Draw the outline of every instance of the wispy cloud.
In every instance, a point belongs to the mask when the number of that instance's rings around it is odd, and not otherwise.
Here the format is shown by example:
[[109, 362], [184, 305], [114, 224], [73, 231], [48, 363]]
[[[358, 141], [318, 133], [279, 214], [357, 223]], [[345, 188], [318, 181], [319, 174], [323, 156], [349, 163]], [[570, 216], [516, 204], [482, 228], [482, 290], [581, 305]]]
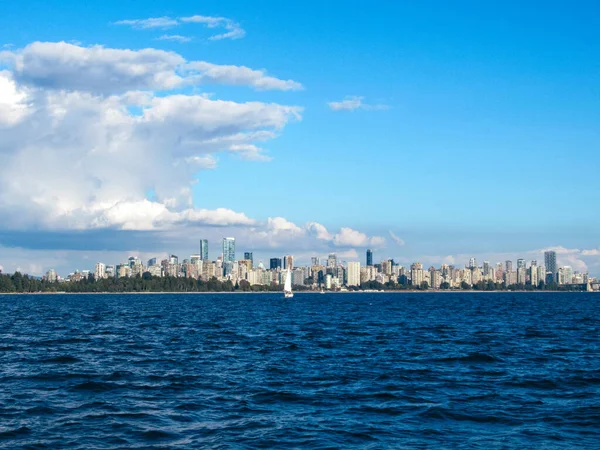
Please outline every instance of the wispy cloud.
[[[213, 29], [222, 29], [224, 32], [209, 37], [209, 40], [239, 39], [245, 36], [246, 32], [238, 23], [228, 18], [211, 16], [194, 15], [192, 16], [176, 18], [166, 16], [154, 18], [120, 20], [112, 23], [115, 25], [123, 25], [132, 27], [134, 29], [166, 29], [180, 26], [184, 24], [191, 23], [202, 24], [208, 28]], [[174, 35], [170, 38], [165, 35], [158, 40], [172, 40], [182, 42], [188, 42], [188, 38], [178, 35]]]
[[218, 17], [195, 15], [193, 16], [180, 18], [180, 21], [184, 23], [199, 23], [204, 24], [209, 28], [224, 28], [226, 32], [212, 36], [208, 39], [212, 40], [233, 39], [239, 39], [245, 36], [246, 33], [237, 22], [235, 22], [230, 19], [222, 17]]
[[147, 29], [158, 28], [165, 29], [175, 27], [179, 25], [179, 21], [176, 19], [164, 16], [163, 17], [142, 19], [124, 20], [117, 21], [112, 24], [117, 25], [123, 25], [130, 26], [135, 29]]
[[266, 70], [255, 70], [244, 66], [224, 65], [219, 65], [201, 61], [189, 63], [186, 67], [193, 74], [197, 77], [199, 82], [204, 83], [213, 83], [233, 85], [247, 85], [252, 86], [258, 90], [280, 90], [284, 91], [293, 90], [299, 90], [303, 89], [302, 84], [293, 80], [285, 80], [266, 75]]
[[168, 35], [166, 34], [156, 38], [156, 40], [163, 41], [171, 41], [183, 43], [189, 42], [193, 39], [190, 37], [179, 35]]
[[389, 229], [389, 234], [391, 238], [396, 244], [400, 246], [404, 246], [405, 245], [405, 241], [396, 235], [390, 230]]
[[367, 104], [363, 102], [364, 97], [360, 96], [347, 96], [341, 101], [335, 101], [327, 103], [332, 111], [353, 111], [357, 109], [370, 110], [385, 110], [389, 109], [389, 105], [379, 104]]

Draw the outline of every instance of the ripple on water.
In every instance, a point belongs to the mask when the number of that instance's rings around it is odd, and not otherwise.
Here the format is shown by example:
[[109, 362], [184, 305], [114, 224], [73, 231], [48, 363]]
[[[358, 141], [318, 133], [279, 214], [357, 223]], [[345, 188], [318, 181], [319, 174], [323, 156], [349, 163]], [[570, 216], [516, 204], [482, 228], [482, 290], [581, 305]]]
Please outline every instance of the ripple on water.
[[597, 448], [600, 437], [600, 376], [598, 334], [600, 327], [600, 303], [596, 294], [458, 294], [375, 294], [315, 295], [299, 293], [292, 302], [283, 302], [279, 294], [249, 295], [106, 295], [0, 296], [0, 384], [0, 448], [144, 448], [558, 448]]

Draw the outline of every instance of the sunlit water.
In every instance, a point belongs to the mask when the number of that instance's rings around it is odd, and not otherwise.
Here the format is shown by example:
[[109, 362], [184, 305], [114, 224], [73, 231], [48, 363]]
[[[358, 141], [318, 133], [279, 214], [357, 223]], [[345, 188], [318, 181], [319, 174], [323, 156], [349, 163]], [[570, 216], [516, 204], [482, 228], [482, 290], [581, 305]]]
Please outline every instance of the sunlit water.
[[298, 294], [290, 301], [281, 294], [181, 295], [90, 295], [0, 296], [0, 448], [235, 448], [300, 447], [323, 448], [355, 447], [368, 448], [600, 448], [600, 294], [569, 293], [411, 294]]

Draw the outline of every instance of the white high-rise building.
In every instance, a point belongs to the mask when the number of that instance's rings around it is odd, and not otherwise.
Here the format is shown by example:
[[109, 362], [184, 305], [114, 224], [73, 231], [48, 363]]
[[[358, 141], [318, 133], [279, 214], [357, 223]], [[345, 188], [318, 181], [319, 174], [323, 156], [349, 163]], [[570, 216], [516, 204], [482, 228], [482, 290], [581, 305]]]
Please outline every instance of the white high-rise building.
[[94, 279], [97, 280], [102, 279], [106, 277], [106, 265], [103, 263], [99, 262], [95, 264], [94, 275]]
[[539, 274], [537, 265], [531, 265], [529, 269], [529, 279], [531, 286], [537, 287], [539, 283], [538, 274]]
[[540, 281], [546, 282], [546, 270], [545, 266], [542, 265], [537, 267], [538, 275], [537, 274], [538, 285]]
[[347, 286], [360, 286], [360, 262], [349, 262], [347, 269]]
[[572, 284], [573, 280], [573, 270], [571, 266], [564, 266], [563, 269], [564, 284]]
[[411, 264], [411, 285], [419, 287], [424, 280], [424, 273], [422, 264], [418, 262]]
[[337, 258], [335, 253], [330, 253], [328, 257], [327, 264], [327, 268], [332, 268], [337, 266]]

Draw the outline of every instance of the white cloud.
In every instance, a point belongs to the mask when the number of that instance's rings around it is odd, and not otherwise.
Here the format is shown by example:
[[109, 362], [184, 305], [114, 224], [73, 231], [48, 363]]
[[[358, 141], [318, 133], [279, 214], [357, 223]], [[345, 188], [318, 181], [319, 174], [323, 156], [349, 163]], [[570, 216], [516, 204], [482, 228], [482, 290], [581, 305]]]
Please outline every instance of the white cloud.
[[582, 256], [599, 256], [600, 254], [600, 250], [598, 249], [592, 249], [588, 250], [583, 250], [581, 253]]
[[[139, 51], [110, 49], [98, 46], [85, 48], [63, 43], [35, 43], [20, 51], [2, 53], [4, 59], [12, 59], [11, 70], [0, 72], [0, 156], [0, 213], [7, 228], [33, 227], [60, 229], [80, 229], [103, 227], [147, 230], [162, 229], [183, 224], [219, 226], [251, 225], [255, 222], [243, 214], [225, 209], [214, 210], [194, 209], [191, 188], [198, 170], [216, 167], [215, 153], [224, 152], [235, 153], [246, 159], [266, 160], [262, 147], [256, 144], [274, 139], [290, 121], [301, 119], [302, 108], [258, 101], [242, 103], [213, 99], [203, 95], [171, 94], [162, 90], [181, 82], [175, 68], [185, 61], [178, 54], [149, 49]], [[149, 190], [155, 194], [152, 201], [145, 199]]]
[[239, 39], [244, 37], [246, 33], [244, 29], [236, 22], [228, 18], [211, 16], [194, 15], [188, 17], [174, 18], [166, 16], [157, 18], [121, 20], [113, 23], [115, 25], [124, 25], [129, 26], [135, 29], [155, 29], [153, 28], [166, 29], [176, 27], [189, 23], [196, 24], [202, 24], [211, 29], [224, 29], [223, 33], [216, 34], [210, 37], [209, 40]]
[[385, 110], [390, 108], [386, 105], [380, 104], [373, 105], [369, 104], [365, 104], [363, 101], [364, 97], [360, 96], [347, 96], [341, 101], [337, 101], [328, 102], [327, 104], [332, 111], [353, 111], [357, 109], [372, 110]]
[[120, 93], [132, 90], [166, 90], [181, 86], [185, 80], [175, 72], [179, 66], [185, 63], [185, 59], [176, 53], [153, 49], [133, 50], [106, 48], [102, 46], [83, 47], [65, 42], [33, 42], [20, 51], [10, 52], [0, 52], [0, 60], [11, 62], [13, 77], [20, 84], [47, 89], [82, 91], [106, 94]]
[[304, 234], [304, 230], [295, 224], [289, 221], [282, 217], [276, 217], [274, 218], [268, 218], [267, 227], [268, 230], [276, 234], [283, 232], [295, 234], [300, 235]]
[[404, 246], [406, 242], [394, 234], [391, 230], [389, 230], [389, 234], [392, 239], [396, 244], [400, 246]]
[[179, 21], [176, 19], [164, 16], [166, 17], [150, 18], [144, 19], [122, 20], [112, 23], [115, 25], [123, 25], [130, 26], [135, 29], [145, 29], [158, 28], [165, 29], [174, 27], [179, 25]]
[[128, 91], [137, 90], [165, 91], [188, 86], [196, 86], [204, 83], [241, 85], [250, 86], [257, 90], [289, 90], [300, 89], [303, 85], [292, 80], [283, 80], [267, 75], [264, 70], [254, 70], [244, 66], [218, 65], [200, 61], [186, 61], [180, 54], [150, 48], [137, 50], [106, 48], [100, 45], [85, 47], [64, 42], [35, 42], [20, 50], [0, 52], [0, 62], [3, 61], [10, 67], [11, 75], [18, 84], [38, 88], [59, 90], [82, 91], [105, 95], [123, 94]]
[[189, 42], [193, 39], [190, 37], [179, 35], [168, 35], [166, 34], [156, 38], [156, 40], [163, 41], [171, 41], [183, 43]]
[[12, 77], [11, 73], [7, 71], [0, 71], [0, 130], [5, 126], [9, 126], [18, 123], [27, 113], [27, 102], [26, 104], [27, 95], [24, 89], [18, 89], [16, 84]]
[[210, 155], [204, 156], [194, 156], [188, 157], [184, 160], [186, 164], [195, 165], [199, 169], [215, 169], [216, 167], [217, 161], [214, 156]]
[[377, 236], [370, 238], [365, 234], [347, 227], [342, 227], [338, 233], [333, 236], [333, 245], [340, 247], [366, 247], [371, 246], [378, 247], [382, 246], [385, 242], [383, 238]]
[[329, 241], [333, 239], [333, 234], [329, 233], [325, 226], [319, 223], [315, 222], [310, 222], [312, 223], [307, 224], [307, 229], [311, 234], [315, 235], [317, 239]]
[[239, 24], [227, 18], [221, 17], [195, 15], [188, 17], [183, 17], [179, 20], [184, 23], [199, 23], [204, 24], [209, 28], [224, 28], [227, 32], [215, 35], [214, 35], [209, 38], [211, 40], [233, 39], [232, 40], [243, 38], [246, 33]]
[[303, 88], [301, 84], [292, 80], [283, 80], [266, 75], [266, 70], [254, 70], [244, 66], [226, 65], [219, 65], [206, 62], [191, 62], [186, 67], [197, 74], [197, 78], [201, 84], [215, 83], [219, 84], [251, 86], [259, 90], [280, 90], [284, 91], [293, 90], [299, 90]]

